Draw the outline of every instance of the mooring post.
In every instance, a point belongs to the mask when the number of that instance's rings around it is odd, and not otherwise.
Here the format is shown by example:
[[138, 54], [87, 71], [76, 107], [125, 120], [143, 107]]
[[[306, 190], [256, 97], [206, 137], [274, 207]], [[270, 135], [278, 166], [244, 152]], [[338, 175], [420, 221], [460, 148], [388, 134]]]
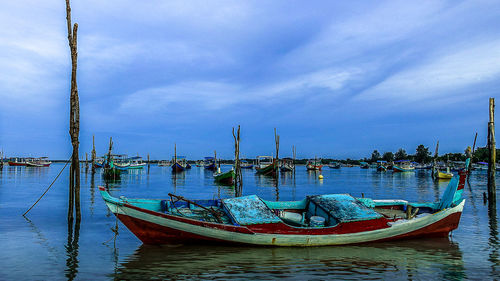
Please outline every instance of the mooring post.
[[235, 143], [235, 189], [236, 193], [235, 196], [238, 197], [242, 195], [242, 182], [241, 167], [239, 157], [240, 148], [239, 150], [240, 136], [240, 125], [238, 125], [238, 128], [236, 134], [235, 133], [234, 126], [232, 132]]
[[92, 162], [91, 171], [93, 175], [95, 172], [95, 166], [94, 164], [96, 160], [95, 142], [95, 138], [93, 134], [93, 147], [91, 155], [91, 164]]
[[69, 0], [66, 0], [66, 15], [68, 36], [67, 36], [70, 49], [72, 67], [71, 72], [70, 109], [70, 126], [69, 133], [71, 137], [71, 142], [73, 147], [72, 160], [70, 168], [70, 191], [68, 211], [68, 221], [73, 221], [73, 202], [74, 204], [77, 222], [81, 220], [80, 200], [80, 177], [79, 156], [78, 152], [79, 146], [79, 101], [76, 76], [77, 70], [77, 33], [78, 25], [76, 22], [72, 27], [71, 20], [71, 10]]
[[496, 144], [495, 139], [494, 116], [494, 98], [489, 98], [489, 112], [488, 135], [489, 158], [488, 169], [488, 200], [490, 206], [495, 207], [496, 205], [496, 185], [495, 181], [496, 165]]
[[149, 175], [150, 167], [150, 156], [148, 152], [147, 157], [147, 172]]
[[277, 135], [276, 128], [274, 128], [275, 139], [276, 149], [276, 176], [279, 176], [279, 145], [279, 141], [280, 137], [281, 136]]

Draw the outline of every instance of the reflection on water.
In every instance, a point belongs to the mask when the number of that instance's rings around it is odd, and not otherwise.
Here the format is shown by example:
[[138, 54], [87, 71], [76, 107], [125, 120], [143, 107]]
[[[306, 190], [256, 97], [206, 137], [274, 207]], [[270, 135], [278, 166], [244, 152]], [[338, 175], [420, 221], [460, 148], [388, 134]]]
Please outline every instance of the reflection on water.
[[68, 223], [67, 243], [65, 247], [67, 254], [65, 275], [68, 280], [73, 280], [77, 276], [78, 270], [79, 258], [78, 260], [79, 238], [80, 226], [80, 222], [76, 221], [75, 225], [73, 230], [73, 223]]
[[[30, 212], [28, 221], [21, 216], [46, 188], [63, 166], [57, 163], [48, 168], [3, 167], [0, 174], [0, 280], [48, 279], [184, 279], [227, 279], [231, 278], [274, 279], [392, 279], [433, 280], [494, 279], [500, 277], [500, 243], [498, 235], [498, 217], [496, 211], [482, 204], [482, 195], [486, 190], [486, 174], [474, 172], [464, 193], [466, 203], [460, 226], [450, 239], [432, 239], [337, 247], [303, 248], [273, 248], [210, 246], [179, 246], [175, 247], [142, 245], [110, 212], [100, 197], [97, 186], [104, 185], [100, 171], [82, 175], [82, 225], [67, 225], [67, 175], [62, 175], [40, 203]], [[413, 173], [378, 172], [372, 169], [347, 168], [322, 170], [323, 180], [318, 180], [319, 172], [307, 171], [304, 166], [297, 166], [296, 173], [282, 173], [276, 178], [254, 174], [254, 170], [242, 169], [243, 183], [243, 195], [256, 194], [267, 200], [301, 200], [307, 195], [334, 193], [346, 193], [380, 199], [406, 199], [412, 201], [438, 201], [449, 181], [433, 181], [429, 171], [417, 171]], [[146, 169], [132, 171], [122, 174], [121, 181], [108, 183], [112, 195], [142, 198], [167, 198], [170, 192], [192, 199], [225, 198], [236, 196], [234, 188], [216, 185], [211, 172], [196, 168], [172, 175], [170, 167], [151, 166], [149, 174]], [[113, 230], [117, 224], [120, 230], [116, 240]]]
[[328, 279], [332, 280], [351, 279], [355, 276], [359, 278], [380, 279], [384, 278], [405, 276], [410, 279], [423, 279], [431, 277], [442, 279], [460, 280], [465, 278], [462, 254], [457, 244], [445, 239], [433, 239], [429, 240], [340, 247], [272, 248], [204, 246], [158, 246], [142, 245], [131, 255], [119, 264], [115, 279], [176, 279], [193, 278], [197, 279], [212, 278], [243, 278], [268, 279], [281, 278], [302, 280], [309, 278]]

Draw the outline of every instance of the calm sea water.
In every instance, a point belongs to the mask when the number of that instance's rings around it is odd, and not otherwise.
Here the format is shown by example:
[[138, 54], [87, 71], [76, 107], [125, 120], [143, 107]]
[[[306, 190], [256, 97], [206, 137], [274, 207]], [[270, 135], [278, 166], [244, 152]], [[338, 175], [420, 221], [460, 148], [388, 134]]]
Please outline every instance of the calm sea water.
[[[22, 215], [44, 191], [62, 168], [63, 164], [53, 164], [48, 168], [4, 167], [0, 172], [0, 280], [51, 280], [78, 279], [82, 280], [137, 279], [240, 279], [343, 280], [362, 279], [367, 280], [388, 279], [435, 280], [500, 279], [500, 247], [496, 212], [489, 212], [483, 201], [483, 194], [486, 190], [486, 173], [474, 171], [464, 193], [466, 202], [460, 225], [449, 239], [427, 239], [349, 246], [298, 248], [274, 248], [215, 246], [145, 246], [121, 224], [108, 210], [100, 196], [97, 187], [104, 184], [100, 173], [93, 177], [82, 169], [81, 199], [83, 219], [80, 226], [67, 227], [68, 169], [64, 172], [48, 193], [24, 219]], [[343, 193], [380, 199], [405, 199], [413, 201], [438, 201], [448, 182], [436, 182], [431, 179], [429, 171], [420, 170], [413, 173], [380, 173], [373, 169], [345, 168], [338, 170], [324, 168], [322, 180], [318, 180], [318, 174], [308, 172], [300, 165], [294, 178], [290, 173], [280, 176], [278, 182], [270, 178], [255, 175], [254, 170], [243, 170], [243, 195], [256, 194], [267, 200], [298, 200], [310, 194]], [[234, 189], [215, 185], [211, 173], [196, 167], [186, 172], [173, 176], [169, 167], [150, 166], [149, 174], [147, 169], [130, 172], [122, 177], [122, 181], [109, 187], [113, 196], [120, 196], [150, 198], [166, 198], [170, 192], [194, 199], [234, 197]], [[118, 225], [116, 240], [112, 229]]]

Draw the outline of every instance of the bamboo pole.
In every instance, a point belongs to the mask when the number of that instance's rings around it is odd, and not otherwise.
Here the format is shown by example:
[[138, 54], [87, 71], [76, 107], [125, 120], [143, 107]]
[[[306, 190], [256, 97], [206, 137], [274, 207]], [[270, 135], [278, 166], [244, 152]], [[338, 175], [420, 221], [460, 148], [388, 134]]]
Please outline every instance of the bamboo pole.
[[79, 101], [76, 76], [77, 68], [77, 35], [78, 25], [76, 22], [72, 28], [71, 19], [71, 9], [69, 0], [66, 0], [66, 17], [67, 23], [68, 41], [70, 49], [72, 66], [71, 75], [70, 110], [70, 128], [69, 133], [71, 137], [71, 142], [73, 147], [72, 160], [70, 171], [70, 191], [68, 211], [68, 221], [73, 221], [73, 203], [74, 203], [76, 218], [77, 222], [81, 220], [80, 200], [80, 177], [79, 156], [78, 152], [79, 148]]
[[150, 156], [148, 152], [147, 157], [147, 172], [149, 175], [150, 167]]
[[491, 206], [495, 207], [496, 203], [496, 185], [495, 181], [496, 165], [496, 143], [495, 139], [494, 116], [494, 98], [489, 98], [489, 112], [488, 135], [489, 158], [488, 169], [488, 200]]

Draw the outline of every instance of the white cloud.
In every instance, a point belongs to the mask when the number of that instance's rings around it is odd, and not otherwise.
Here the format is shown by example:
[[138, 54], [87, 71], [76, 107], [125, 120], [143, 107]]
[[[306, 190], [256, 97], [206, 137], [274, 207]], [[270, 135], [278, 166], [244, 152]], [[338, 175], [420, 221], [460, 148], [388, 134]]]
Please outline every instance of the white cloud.
[[361, 94], [355, 99], [364, 100], [393, 100], [396, 98], [399, 100], [414, 101], [445, 96], [452, 96], [458, 94], [463, 88], [477, 84], [485, 83], [500, 79], [500, 39], [495, 41], [481, 42], [476, 45], [462, 46], [452, 53], [444, 53], [437, 57], [430, 58], [418, 65], [413, 66], [396, 73], [381, 83]]

